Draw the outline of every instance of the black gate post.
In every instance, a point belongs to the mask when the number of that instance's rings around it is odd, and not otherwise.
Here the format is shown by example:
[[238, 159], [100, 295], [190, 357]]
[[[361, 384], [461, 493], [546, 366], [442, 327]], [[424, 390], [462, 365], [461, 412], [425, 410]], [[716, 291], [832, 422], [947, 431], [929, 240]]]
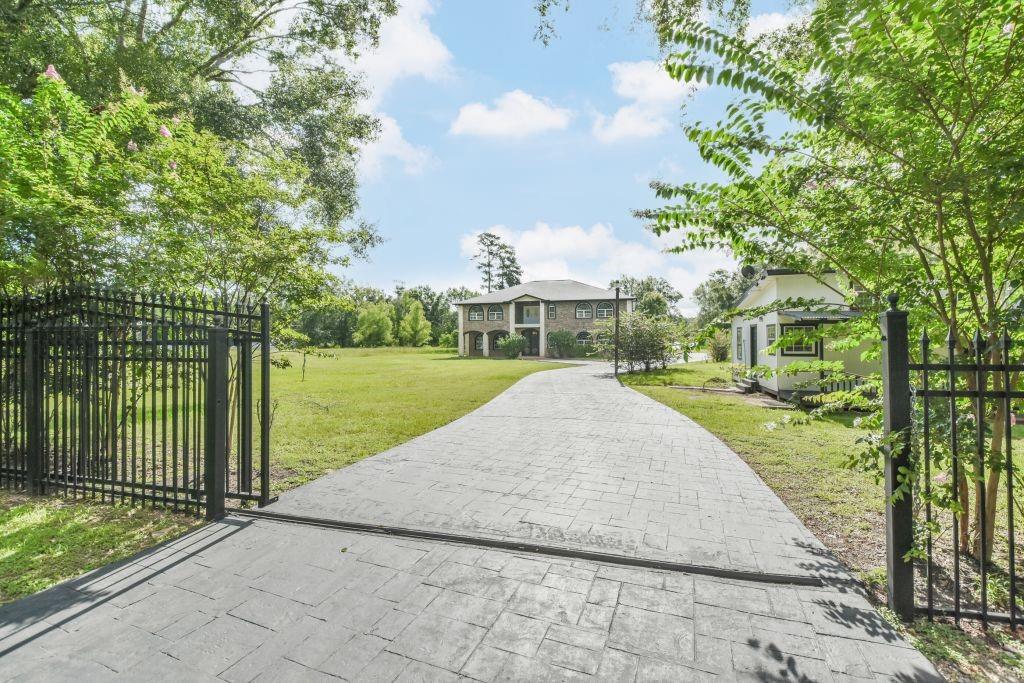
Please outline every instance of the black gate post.
[[205, 495], [206, 501], [206, 520], [213, 520], [223, 515], [225, 510], [227, 441], [228, 403], [228, 340], [227, 331], [218, 319], [215, 327], [208, 329], [208, 367], [206, 407]]
[[614, 344], [614, 374], [617, 378], [619, 365], [619, 318], [620, 296], [620, 287], [615, 287], [615, 299]]
[[264, 300], [261, 304], [261, 340], [260, 344], [261, 358], [260, 423], [261, 432], [260, 449], [260, 506], [267, 505], [270, 501], [270, 437], [271, 423], [270, 388], [270, 372], [271, 368], [270, 359], [270, 307], [268, 302]]
[[899, 298], [894, 294], [889, 296], [890, 309], [881, 314], [884, 433], [887, 438], [894, 434], [896, 440], [886, 449], [885, 470], [887, 573], [888, 607], [904, 621], [912, 621], [914, 614], [914, 590], [913, 561], [906, 557], [913, 547], [913, 527], [912, 492], [908, 485], [896, 500], [892, 497], [900, 485], [900, 470], [909, 471], [910, 462], [911, 396], [909, 370], [908, 313], [895, 309]]
[[35, 494], [45, 494], [45, 486], [43, 480], [43, 392], [42, 358], [40, 352], [39, 333], [35, 327], [29, 327], [25, 331], [24, 363], [23, 367], [24, 379], [26, 444], [26, 489]]

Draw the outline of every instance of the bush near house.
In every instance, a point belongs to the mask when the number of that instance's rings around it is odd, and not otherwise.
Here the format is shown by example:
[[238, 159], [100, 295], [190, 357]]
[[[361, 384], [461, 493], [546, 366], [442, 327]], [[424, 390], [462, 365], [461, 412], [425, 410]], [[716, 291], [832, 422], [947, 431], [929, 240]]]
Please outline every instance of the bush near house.
[[[642, 370], [649, 371], [655, 367], [666, 368], [671, 359], [676, 332], [674, 323], [667, 318], [650, 316], [640, 313], [630, 313], [620, 317], [619, 334], [619, 360], [625, 367], [627, 372]], [[601, 321], [595, 344], [598, 353], [610, 357], [614, 352], [614, 321]]]
[[528, 345], [526, 338], [522, 335], [516, 334], [511, 334], [502, 338], [498, 341], [498, 345], [508, 359], [516, 359], [520, 357], [526, 349]]
[[576, 337], [572, 332], [565, 330], [551, 332], [548, 338], [548, 345], [549, 351], [553, 351], [554, 355], [559, 358], [568, 358], [573, 357], [578, 354], [577, 350]]

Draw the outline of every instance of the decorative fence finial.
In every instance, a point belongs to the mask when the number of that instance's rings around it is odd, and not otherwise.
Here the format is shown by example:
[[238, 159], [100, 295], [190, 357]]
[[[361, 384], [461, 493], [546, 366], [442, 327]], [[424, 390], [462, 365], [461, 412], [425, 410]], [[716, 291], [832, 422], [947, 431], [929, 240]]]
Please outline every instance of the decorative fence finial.
[[897, 306], [899, 298], [898, 294], [894, 292], [890, 294], [886, 297], [890, 305], [890, 310], [897, 310]]

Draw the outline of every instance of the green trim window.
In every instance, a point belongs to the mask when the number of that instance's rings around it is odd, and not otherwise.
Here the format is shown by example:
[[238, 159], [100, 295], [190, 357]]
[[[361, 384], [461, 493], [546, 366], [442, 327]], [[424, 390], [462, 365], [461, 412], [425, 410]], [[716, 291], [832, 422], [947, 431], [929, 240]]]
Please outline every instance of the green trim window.
[[[769, 347], [777, 341], [777, 324], [766, 324], [766, 346]], [[770, 355], [776, 355], [775, 351], [769, 352], [765, 351]]]
[[553, 302], [549, 302], [547, 306], [547, 319], [556, 319], [556, 304]]
[[[783, 348], [782, 353], [783, 356], [814, 357], [818, 355], [818, 341], [811, 341], [805, 340]], [[781, 332], [784, 337], [790, 331], [802, 332], [806, 334], [812, 333], [816, 330], [816, 326], [812, 325], [781, 325]]]
[[613, 317], [614, 313], [613, 305], [609, 302], [602, 302], [597, 305], [596, 316], [598, 319], [609, 318]]
[[577, 304], [575, 311], [575, 317], [578, 319], [590, 319], [593, 315], [593, 309], [590, 303], [582, 302]]
[[588, 332], [584, 331], [576, 334], [576, 344], [579, 346], [587, 346], [591, 345], [593, 340], [592, 335]]
[[743, 340], [742, 327], [735, 327], [735, 344], [734, 361], [738, 362], [743, 360]]
[[483, 307], [479, 305], [474, 305], [469, 308], [468, 317], [468, 321], [484, 321], [484, 314]]
[[502, 321], [504, 312], [502, 306], [498, 305], [489, 305], [487, 312], [487, 317], [489, 321]]

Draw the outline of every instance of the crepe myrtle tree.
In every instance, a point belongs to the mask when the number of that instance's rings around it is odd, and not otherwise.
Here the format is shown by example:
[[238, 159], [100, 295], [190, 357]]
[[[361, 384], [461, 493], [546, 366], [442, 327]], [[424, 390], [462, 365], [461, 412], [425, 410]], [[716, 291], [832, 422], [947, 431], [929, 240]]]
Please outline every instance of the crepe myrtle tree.
[[[620, 362], [625, 365], [627, 372], [633, 372], [639, 370], [649, 371], [655, 368], [665, 368], [671, 361], [674, 343], [677, 339], [678, 328], [668, 317], [647, 315], [641, 312], [622, 314], [619, 321], [618, 348]], [[597, 323], [597, 332], [595, 336], [595, 352], [609, 359], [614, 356], [616, 344], [615, 320], [602, 320]]]
[[[726, 174], [723, 182], [656, 183], [653, 188], [666, 205], [644, 212], [658, 234], [673, 233], [681, 239], [679, 250], [724, 247], [743, 263], [766, 263], [807, 272], [817, 277], [833, 270], [852, 286], [847, 295], [869, 315], [846, 329], [848, 335], [877, 339], [877, 314], [886, 295], [896, 292], [916, 334], [925, 331], [941, 341], [951, 334], [956, 354], [971, 355], [977, 329], [984, 361], [997, 362], [1001, 354], [1000, 332], [1007, 325], [1019, 346], [1024, 234], [1024, 161], [1020, 144], [1024, 131], [1024, 27], [1021, 4], [980, 0], [821, 0], [804, 21], [791, 27], [768, 48], [689, 18], [662, 29], [663, 42], [675, 46], [665, 62], [668, 73], [677, 80], [718, 85], [739, 92], [719, 123], [689, 123], [684, 131], [706, 159]], [[1006, 444], [1002, 402], [974, 418], [987, 424], [986, 480], [982, 482], [976, 461], [956, 483], [965, 520], [958, 543], [962, 551], [980, 555], [979, 527], [987, 528], [990, 554]], [[987, 510], [970, 510], [969, 487], [978, 501], [985, 486]], [[994, 372], [993, 389], [1003, 390], [1003, 377]], [[1010, 385], [1019, 386], [1019, 373], [1010, 374]], [[787, 126], [768, 125], [782, 117]]]

